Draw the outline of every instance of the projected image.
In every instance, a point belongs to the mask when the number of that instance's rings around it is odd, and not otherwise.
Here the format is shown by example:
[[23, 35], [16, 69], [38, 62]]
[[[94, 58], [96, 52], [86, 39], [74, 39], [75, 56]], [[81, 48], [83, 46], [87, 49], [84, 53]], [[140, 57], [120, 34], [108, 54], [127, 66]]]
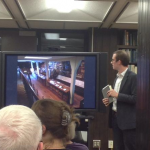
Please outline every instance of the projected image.
[[[64, 101], [71, 106], [75, 108], [95, 108], [95, 97], [96, 85], [95, 76], [96, 72], [95, 65], [95, 57], [71, 56], [35, 56], [29, 55], [31, 56], [9, 56], [7, 60], [7, 71], [6, 75], [8, 80], [14, 78], [11, 85], [9, 81], [6, 85], [6, 102], [12, 101], [10, 95], [12, 94], [17, 96], [12, 99], [17, 99], [17, 104], [25, 105], [31, 107], [33, 103], [37, 100], [42, 99], [51, 99], [59, 101]], [[17, 74], [16, 75], [15, 66], [17, 70]], [[12, 64], [14, 65], [14, 66], [12, 71]], [[94, 69], [89, 66], [92, 65]], [[17, 87], [15, 92], [15, 86]], [[15, 81], [16, 78], [16, 83]]]
[[[73, 105], [73, 107], [78, 108], [82, 107], [84, 99], [84, 75], [85, 71], [84, 64], [84, 57], [49, 57], [30, 57], [26, 56], [25, 59], [31, 59], [29, 60], [25, 60], [20, 57], [18, 57], [18, 66], [19, 72], [21, 79], [24, 84], [29, 84], [30, 87], [38, 98], [39, 99], [43, 99], [50, 98], [55, 100], [62, 101], [61, 100], [66, 102], [70, 105]], [[18, 89], [18, 93], [20, 91], [19, 87]]]

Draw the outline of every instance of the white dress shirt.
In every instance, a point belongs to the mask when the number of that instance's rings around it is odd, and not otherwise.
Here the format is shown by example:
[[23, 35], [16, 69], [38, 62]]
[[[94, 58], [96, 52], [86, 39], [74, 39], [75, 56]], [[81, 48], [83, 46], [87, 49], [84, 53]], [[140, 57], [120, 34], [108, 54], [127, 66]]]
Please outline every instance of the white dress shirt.
[[[117, 77], [115, 84], [114, 90], [118, 93], [119, 93], [121, 83], [126, 72], [128, 68], [120, 74], [118, 72]], [[117, 112], [117, 99], [115, 98], [113, 98], [113, 105], [112, 110], [116, 112]]]

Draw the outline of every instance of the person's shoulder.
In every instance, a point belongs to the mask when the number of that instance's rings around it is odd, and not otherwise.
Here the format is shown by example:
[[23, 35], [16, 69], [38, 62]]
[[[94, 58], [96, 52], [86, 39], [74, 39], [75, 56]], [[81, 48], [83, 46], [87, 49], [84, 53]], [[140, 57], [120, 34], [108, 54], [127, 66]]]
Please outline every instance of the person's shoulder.
[[68, 144], [67, 147], [67, 148], [71, 148], [69, 149], [74, 148], [73, 150], [75, 149], [80, 150], [89, 150], [87, 146], [83, 144], [74, 142], [72, 144]]
[[130, 76], [137, 76], [137, 74], [128, 69], [127, 72]]
[[128, 71], [128, 80], [134, 82], [138, 81], [137, 80], [137, 74], [129, 70]]

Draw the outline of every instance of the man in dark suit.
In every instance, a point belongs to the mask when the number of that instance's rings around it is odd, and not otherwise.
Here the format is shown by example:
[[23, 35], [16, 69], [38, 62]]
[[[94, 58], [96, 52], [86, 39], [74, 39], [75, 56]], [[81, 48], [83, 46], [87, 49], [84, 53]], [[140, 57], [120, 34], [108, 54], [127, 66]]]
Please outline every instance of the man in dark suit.
[[114, 140], [115, 150], [136, 150], [135, 146], [136, 118], [136, 95], [137, 81], [137, 77], [135, 73], [131, 72], [128, 68], [129, 60], [129, 56], [126, 52], [122, 50], [117, 50], [119, 51], [115, 51], [112, 57], [112, 61], [111, 62], [113, 69], [118, 71], [118, 73], [113, 86], [114, 89], [111, 90], [107, 93], [109, 97], [113, 97], [113, 103], [109, 104], [108, 98], [103, 99], [103, 104], [104, 102], [105, 106], [110, 106], [109, 115], [109, 124], [111, 128], [112, 126], [114, 136]]

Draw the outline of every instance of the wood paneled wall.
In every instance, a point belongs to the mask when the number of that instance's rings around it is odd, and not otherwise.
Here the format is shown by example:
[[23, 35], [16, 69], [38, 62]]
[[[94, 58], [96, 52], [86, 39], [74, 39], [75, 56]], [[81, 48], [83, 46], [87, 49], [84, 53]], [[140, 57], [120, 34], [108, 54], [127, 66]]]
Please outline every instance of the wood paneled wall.
[[136, 138], [137, 150], [150, 150], [150, 16], [149, 18], [150, 10], [150, 1], [148, 0], [139, 0], [139, 22], [138, 27], [139, 25], [138, 32], [138, 82], [137, 109], [137, 134]]
[[108, 83], [112, 85], [115, 77], [116, 76], [116, 72], [112, 69], [112, 65], [110, 64], [112, 57], [113, 52], [117, 50], [118, 40], [118, 36], [117, 38], [118, 32], [118, 30], [116, 29], [99, 29], [95, 28], [94, 31], [94, 39], [93, 48], [94, 52], [108, 52], [108, 65], [106, 69], [108, 69]]
[[14, 30], [10, 31], [4, 30], [5, 31], [1, 30], [0, 33], [0, 37], [2, 38], [1, 47], [1, 51], [36, 51], [37, 49], [37, 40], [36, 36], [19, 36], [19, 30]]
[[[114, 29], [102, 29], [94, 28], [94, 33], [93, 37], [94, 37], [93, 47], [93, 51], [96, 52], [108, 52], [108, 65], [106, 69], [108, 70], [108, 84], [113, 84], [113, 81], [116, 75], [116, 73], [112, 68], [111, 64], [110, 63], [112, 56], [113, 53], [116, 49], [117, 51], [117, 36], [118, 30]], [[113, 138], [112, 134], [112, 130], [108, 128], [108, 115], [109, 111], [108, 108], [106, 108], [106, 112], [104, 113], [97, 112], [93, 113], [94, 119], [90, 121], [89, 132], [90, 139], [89, 148], [91, 150], [95, 150], [91, 147], [93, 146], [92, 140], [101, 140], [101, 149], [104, 150], [109, 150], [108, 147], [108, 140], [112, 140]]]

